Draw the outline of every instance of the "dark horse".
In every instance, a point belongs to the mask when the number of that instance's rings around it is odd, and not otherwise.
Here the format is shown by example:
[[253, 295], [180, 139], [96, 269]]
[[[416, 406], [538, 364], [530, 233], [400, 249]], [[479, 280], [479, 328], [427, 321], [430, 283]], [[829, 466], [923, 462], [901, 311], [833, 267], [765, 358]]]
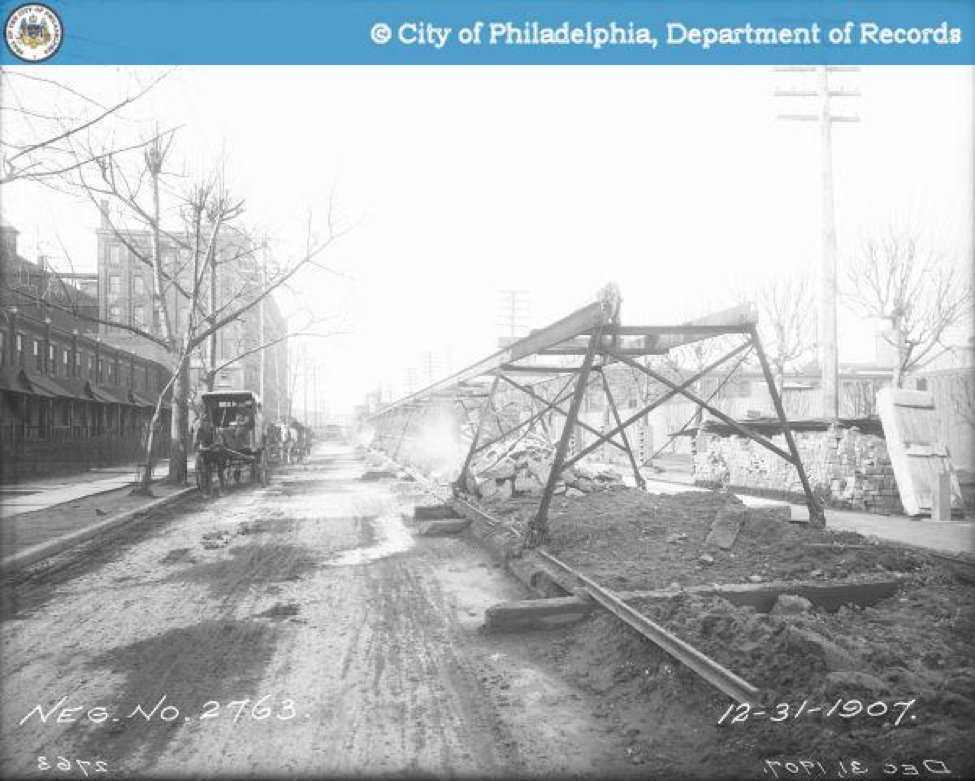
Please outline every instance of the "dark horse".
[[204, 418], [197, 431], [195, 444], [196, 454], [196, 464], [195, 468], [197, 484], [200, 490], [207, 496], [211, 496], [214, 471], [217, 475], [219, 486], [217, 490], [218, 496], [225, 488], [226, 469], [229, 457], [224, 446], [223, 437], [208, 418]]

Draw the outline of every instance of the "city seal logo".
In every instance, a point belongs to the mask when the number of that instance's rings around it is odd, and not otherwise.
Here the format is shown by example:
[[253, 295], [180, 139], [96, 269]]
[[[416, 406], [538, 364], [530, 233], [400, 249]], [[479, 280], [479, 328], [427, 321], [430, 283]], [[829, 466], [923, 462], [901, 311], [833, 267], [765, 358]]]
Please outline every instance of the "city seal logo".
[[4, 29], [6, 46], [19, 59], [28, 62], [41, 62], [53, 56], [60, 47], [63, 36], [63, 28], [60, 19], [53, 9], [45, 5], [33, 3], [20, 6], [12, 11], [7, 18]]

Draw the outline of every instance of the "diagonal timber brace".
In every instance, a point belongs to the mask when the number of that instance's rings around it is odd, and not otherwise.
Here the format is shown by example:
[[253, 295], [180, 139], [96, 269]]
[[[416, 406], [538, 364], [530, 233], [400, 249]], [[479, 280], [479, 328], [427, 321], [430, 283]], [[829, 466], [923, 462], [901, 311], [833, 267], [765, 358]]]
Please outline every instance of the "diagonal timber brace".
[[743, 436], [751, 439], [790, 463], [795, 463], [793, 455], [775, 445], [764, 437], [754, 432], [711, 405], [696, 396], [686, 389], [686, 383], [682, 386], [675, 383], [658, 373], [625, 356], [616, 353], [612, 349], [608, 349], [609, 354], [621, 361], [645, 373], [652, 378], [683, 396], [731, 427]]
[[[620, 432], [664, 403], [678, 394], [678, 390], [671, 389], [647, 405], [639, 411], [596, 440], [567, 462], [564, 467], [571, 466], [596, 449], [605, 439]], [[682, 387], [688, 387], [749, 347], [747, 341], [715, 361], [682, 383]]]

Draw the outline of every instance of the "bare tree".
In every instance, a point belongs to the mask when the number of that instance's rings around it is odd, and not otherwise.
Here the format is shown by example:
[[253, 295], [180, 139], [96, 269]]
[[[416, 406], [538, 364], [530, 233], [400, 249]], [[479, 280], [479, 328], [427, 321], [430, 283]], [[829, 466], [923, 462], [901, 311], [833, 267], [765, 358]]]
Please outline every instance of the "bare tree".
[[971, 280], [960, 276], [944, 252], [928, 243], [917, 229], [909, 225], [891, 224], [882, 232], [865, 240], [860, 250], [847, 264], [847, 299], [862, 316], [886, 320], [891, 325], [882, 337], [894, 348], [896, 357], [891, 379], [894, 387], [902, 387], [905, 375], [920, 366], [936, 347], [943, 346], [946, 333], [970, 314], [973, 298]]
[[813, 351], [816, 346], [815, 299], [814, 288], [807, 276], [792, 275], [767, 279], [747, 290], [739, 290], [735, 297], [741, 301], [754, 301], [759, 311], [758, 329], [760, 338], [772, 368], [777, 390], [782, 394], [786, 371]]
[[[122, 112], [143, 97], [167, 76], [167, 71], [144, 84], [139, 84], [126, 90], [125, 94], [108, 102], [102, 102], [60, 81], [30, 71], [0, 67], [0, 120], [5, 130], [0, 136], [0, 186], [26, 180], [55, 188], [63, 176], [83, 167], [96, 163], [105, 155], [134, 149], [144, 145], [145, 139], [127, 140], [117, 133]], [[110, 141], [101, 150], [88, 155], [78, 155], [74, 141], [83, 138], [90, 138], [96, 132], [111, 129]]]
[[[244, 211], [244, 202], [231, 196], [220, 177], [209, 176], [180, 190], [172, 186], [178, 178], [168, 169], [176, 132], [154, 134], [143, 147], [121, 153], [109, 150], [102, 154], [77, 137], [71, 141], [76, 155], [95, 164], [73, 167], [61, 182], [97, 208], [114, 240], [127, 249], [135, 267], [141, 266], [150, 280], [153, 323], [137, 322], [126, 317], [88, 316], [77, 310], [76, 315], [141, 337], [162, 348], [173, 371], [164, 391], [172, 390], [171, 445], [168, 480], [179, 485], [186, 481], [189, 431], [190, 361], [210, 345], [210, 378], [217, 366], [214, 335], [242, 321], [258, 304], [305, 269], [322, 269], [321, 254], [348, 229], [337, 226], [331, 197], [327, 205], [322, 234], [309, 213], [302, 248], [283, 259], [262, 262], [261, 243], [252, 241], [237, 223]], [[213, 271], [221, 262], [234, 272], [223, 275], [231, 281], [218, 296], [213, 296]], [[146, 442], [146, 459], [148, 464], [161, 419], [161, 396]], [[148, 492], [150, 469], [146, 470], [141, 490]], [[233, 230], [234, 241], [220, 242]], [[178, 231], [166, 226], [180, 224]]]

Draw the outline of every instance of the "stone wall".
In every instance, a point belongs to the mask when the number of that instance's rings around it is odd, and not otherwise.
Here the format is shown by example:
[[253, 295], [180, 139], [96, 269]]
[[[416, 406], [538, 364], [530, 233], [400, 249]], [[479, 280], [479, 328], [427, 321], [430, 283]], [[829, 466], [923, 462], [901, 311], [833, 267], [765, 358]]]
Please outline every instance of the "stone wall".
[[[794, 434], [804, 468], [815, 493], [831, 507], [886, 514], [903, 512], [885, 440], [879, 436], [863, 433], [857, 428], [831, 427], [824, 431], [801, 432]], [[790, 464], [751, 440], [738, 436], [721, 436], [704, 431], [694, 441], [693, 465], [695, 482], [700, 485], [714, 486], [718, 484], [766, 496], [805, 500], [797, 472]], [[783, 449], [789, 450], [782, 434], [770, 437], [771, 441]]]

